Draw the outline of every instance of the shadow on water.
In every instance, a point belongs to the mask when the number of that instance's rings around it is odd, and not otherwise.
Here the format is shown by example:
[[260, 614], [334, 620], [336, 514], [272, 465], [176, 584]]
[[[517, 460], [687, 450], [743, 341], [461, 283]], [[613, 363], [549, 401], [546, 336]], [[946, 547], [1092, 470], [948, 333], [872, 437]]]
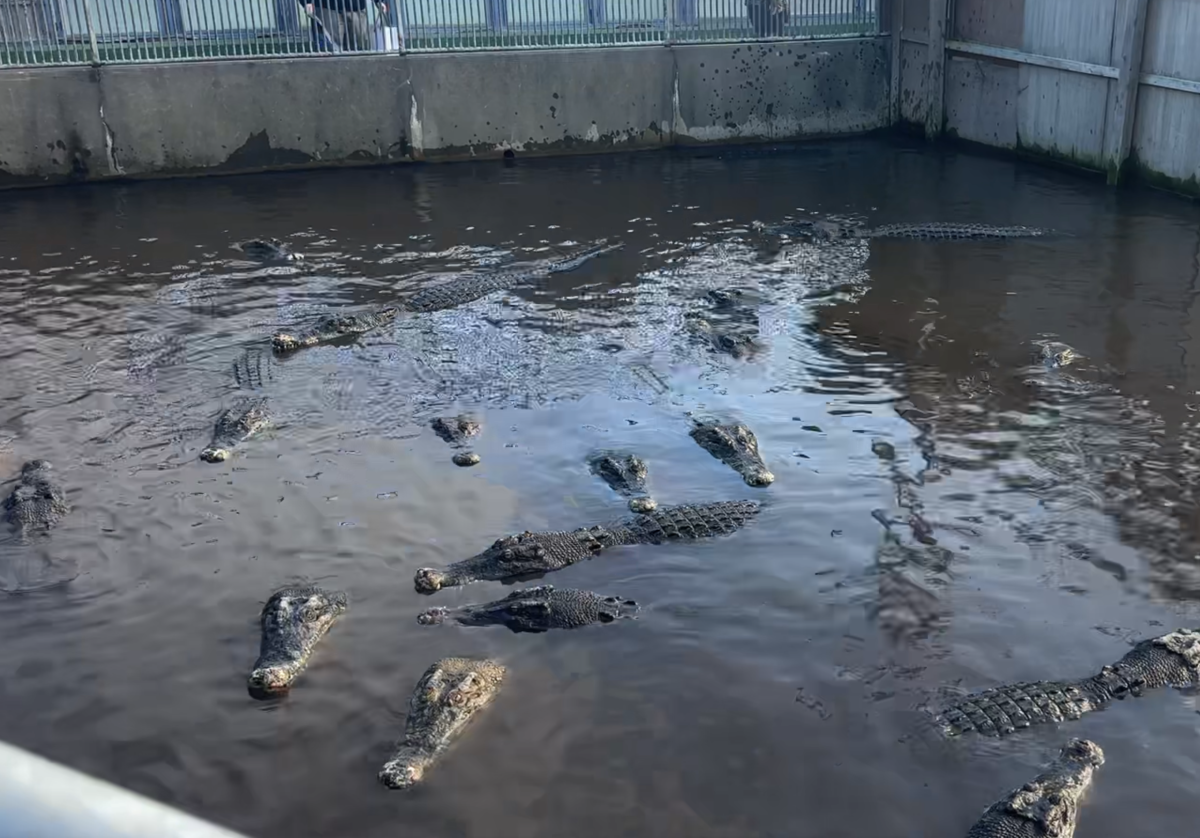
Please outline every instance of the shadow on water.
[[[45, 559], [0, 543], [5, 587], [36, 589], [60, 570], [62, 585], [0, 600], [0, 737], [251, 834], [521, 836], [962, 835], [987, 804], [1033, 775], [1069, 733], [1096, 739], [1109, 755], [1081, 819], [1089, 837], [1188, 833], [1200, 766], [1190, 697], [1164, 692], [1007, 740], [936, 742], [924, 728], [921, 708], [947, 694], [1016, 680], [1083, 676], [1120, 656], [1130, 641], [1196, 622], [1200, 585], [1200, 383], [1194, 314], [1200, 270], [1200, 210], [1165, 196], [1123, 191], [1006, 161], [867, 140], [805, 147], [252, 177], [17, 194], [0, 206], [0, 480], [36, 456], [53, 461], [73, 511], [42, 545]], [[587, 456], [598, 449], [634, 452], [649, 465], [648, 488], [660, 504], [753, 498], [770, 501], [754, 525], [723, 539], [611, 550], [544, 580], [638, 600], [639, 620], [534, 636], [487, 628], [420, 627], [413, 571], [470, 557], [506, 533], [580, 526], [624, 517], [626, 500], [588, 471]], [[402, 728], [409, 692], [430, 662], [444, 655], [495, 655], [512, 673], [500, 698], [414, 791], [389, 794], [374, 777]], [[449, 310], [403, 317], [353, 341], [273, 356], [269, 336], [329, 310], [377, 307], [469, 270], [538, 260], [604, 236], [626, 245], [580, 267]], [[301, 580], [347, 590], [351, 604], [286, 699], [255, 703], [244, 686], [258, 647], [257, 613], [272, 589]], [[751, 224], [812, 213], [890, 223], [941, 220], [1049, 227], [1071, 234], [1056, 240], [954, 243], [763, 238]], [[756, 434], [774, 484], [755, 489], [687, 437], [693, 414], [744, 421]], [[221, 465], [198, 461], [218, 413], [249, 392], [268, 396], [276, 423]], [[428, 422], [465, 411], [482, 418], [478, 466], [460, 470]], [[260, 266], [230, 247], [248, 237], [278, 238], [305, 255], [304, 262]], [[514, 587], [489, 581], [434, 594], [446, 607], [501, 597]], [[1039, 347], [1052, 339], [1080, 353], [1065, 367], [1043, 364]]]

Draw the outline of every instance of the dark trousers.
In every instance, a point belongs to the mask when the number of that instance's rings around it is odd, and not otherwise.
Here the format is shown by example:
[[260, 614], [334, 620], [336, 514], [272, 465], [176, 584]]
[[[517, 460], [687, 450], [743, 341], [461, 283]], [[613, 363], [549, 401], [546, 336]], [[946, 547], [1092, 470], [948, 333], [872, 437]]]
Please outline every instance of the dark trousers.
[[348, 51], [373, 49], [366, 11], [345, 11], [315, 6], [314, 12], [326, 34], [335, 44]]

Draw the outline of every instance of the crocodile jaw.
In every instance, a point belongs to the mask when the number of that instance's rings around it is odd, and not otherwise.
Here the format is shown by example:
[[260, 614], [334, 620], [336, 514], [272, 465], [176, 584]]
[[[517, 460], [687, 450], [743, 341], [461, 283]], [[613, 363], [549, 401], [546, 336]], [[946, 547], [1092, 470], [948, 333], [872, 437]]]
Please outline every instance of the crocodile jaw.
[[769, 485], [774, 482], [775, 478], [774, 474], [765, 468], [749, 470], [744, 474], [744, 480], [748, 485], [756, 487], [764, 487]]
[[230, 456], [231, 452], [227, 449], [219, 447], [207, 447], [200, 453], [200, 458], [206, 462], [215, 463], [226, 461]]
[[419, 568], [414, 577], [414, 584], [417, 591], [423, 593], [432, 593], [451, 583], [449, 575], [434, 568]]
[[389, 788], [397, 790], [408, 789], [423, 779], [427, 767], [434, 759], [428, 754], [418, 749], [406, 747], [401, 749], [384, 765], [378, 774], [379, 780]]
[[438, 625], [444, 623], [448, 609], [441, 607], [435, 607], [419, 614], [417, 618], [418, 625]]

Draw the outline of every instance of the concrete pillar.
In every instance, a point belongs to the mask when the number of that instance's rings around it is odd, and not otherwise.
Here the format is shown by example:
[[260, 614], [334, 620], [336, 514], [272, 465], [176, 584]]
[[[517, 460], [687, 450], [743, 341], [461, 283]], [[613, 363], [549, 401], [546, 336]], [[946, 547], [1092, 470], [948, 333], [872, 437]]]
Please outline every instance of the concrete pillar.
[[1119, 182], [1130, 153], [1134, 126], [1145, 36], [1148, 0], [1120, 0], [1114, 20], [1111, 63], [1118, 71], [1119, 75], [1110, 92], [1105, 123], [1104, 152], [1108, 182], [1114, 185]]
[[940, 136], [944, 122], [944, 70], [946, 58], [945, 47], [949, 0], [930, 0], [929, 13], [928, 44], [924, 76], [926, 109], [925, 116], [925, 133], [928, 140]]

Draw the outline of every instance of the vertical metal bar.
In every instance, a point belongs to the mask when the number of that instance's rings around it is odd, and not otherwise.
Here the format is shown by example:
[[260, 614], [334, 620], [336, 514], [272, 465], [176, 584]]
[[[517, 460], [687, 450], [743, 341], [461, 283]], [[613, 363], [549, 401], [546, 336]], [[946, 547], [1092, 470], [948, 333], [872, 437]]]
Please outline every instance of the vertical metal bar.
[[91, 7], [92, 0], [82, 0], [86, 27], [88, 31], [91, 55], [91, 65], [97, 67], [101, 65], [95, 27]]

